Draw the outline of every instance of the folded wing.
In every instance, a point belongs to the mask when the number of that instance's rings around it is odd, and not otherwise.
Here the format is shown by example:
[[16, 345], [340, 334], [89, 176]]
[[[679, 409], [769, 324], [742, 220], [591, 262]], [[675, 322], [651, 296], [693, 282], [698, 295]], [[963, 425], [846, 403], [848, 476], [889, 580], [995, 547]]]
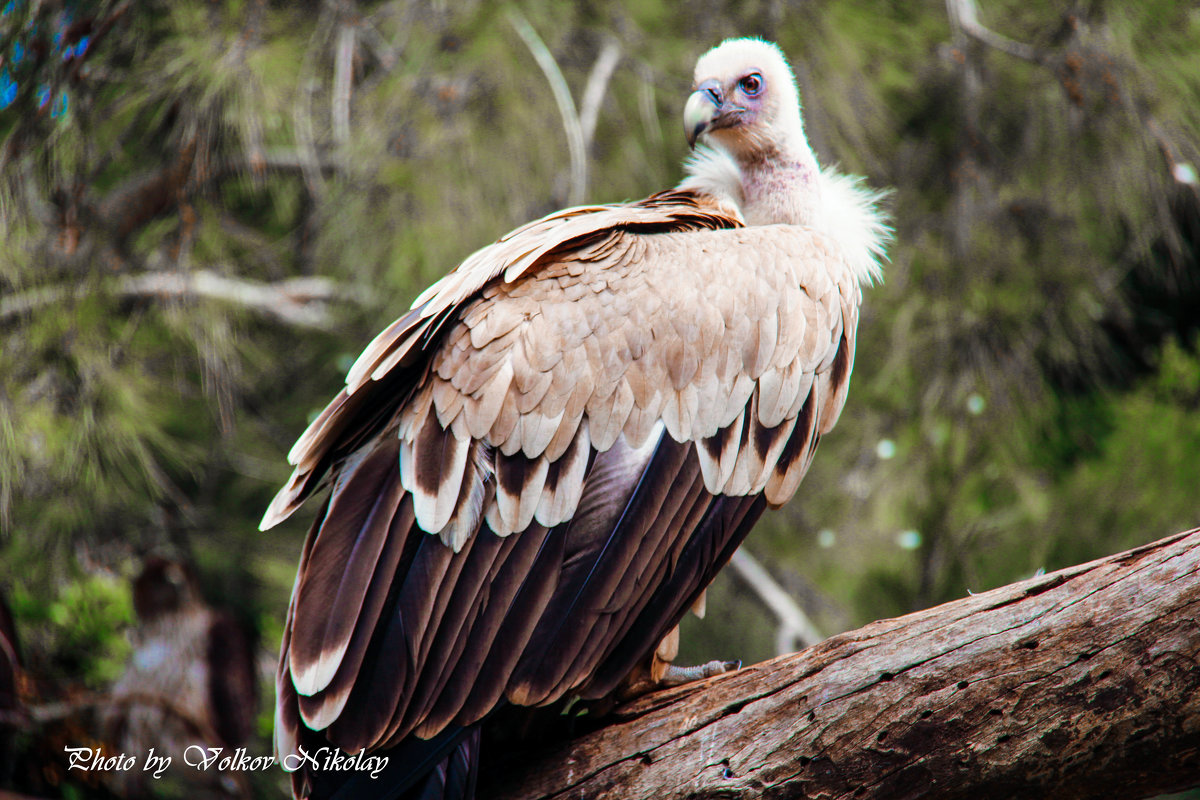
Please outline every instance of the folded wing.
[[350, 751], [388, 746], [412, 734], [424, 738], [479, 720], [501, 702], [545, 705], [571, 692], [594, 698], [611, 692], [680, 620], [767, 505], [780, 505], [793, 495], [819, 440], [840, 414], [852, 365], [859, 283], [831, 240], [798, 226], [741, 227], [736, 214], [683, 191], [624, 206], [573, 209], [531, 224], [477, 254], [419, 299], [414, 310], [375, 339], [350, 373], [347, 387], [305, 433], [291, 455], [297, 471], [268, 512], [264, 527], [283, 518], [326, 481], [332, 493], [309, 536], [293, 593], [278, 680], [278, 748], [282, 754], [317, 736]]

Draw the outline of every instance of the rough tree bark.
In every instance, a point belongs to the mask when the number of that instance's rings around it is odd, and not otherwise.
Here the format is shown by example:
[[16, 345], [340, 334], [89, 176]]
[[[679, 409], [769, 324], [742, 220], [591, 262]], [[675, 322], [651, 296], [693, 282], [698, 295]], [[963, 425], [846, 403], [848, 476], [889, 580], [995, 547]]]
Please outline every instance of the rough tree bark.
[[1135, 798], [1200, 784], [1200, 528], [1140, 548], [835, 636], [809, 649], [706, 681], [645, 696], [613, 712], [598, 729], [538, 754], [512, 758], [483, 776], [482, 797], [521, 800], [541, 798], [857, 798]]

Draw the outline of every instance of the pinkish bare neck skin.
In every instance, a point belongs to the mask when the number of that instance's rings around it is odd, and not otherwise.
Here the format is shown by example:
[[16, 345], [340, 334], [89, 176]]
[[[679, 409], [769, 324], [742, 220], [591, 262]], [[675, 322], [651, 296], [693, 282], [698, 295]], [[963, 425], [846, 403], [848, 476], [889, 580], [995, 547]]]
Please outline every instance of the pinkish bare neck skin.
[[811, 158], [802, 160], [759, 162], [741, 166], [743, 198], [743, 214], [748, 225], [784, 224], [811, 226], [815, 223], [820, 194], [816, 163]]

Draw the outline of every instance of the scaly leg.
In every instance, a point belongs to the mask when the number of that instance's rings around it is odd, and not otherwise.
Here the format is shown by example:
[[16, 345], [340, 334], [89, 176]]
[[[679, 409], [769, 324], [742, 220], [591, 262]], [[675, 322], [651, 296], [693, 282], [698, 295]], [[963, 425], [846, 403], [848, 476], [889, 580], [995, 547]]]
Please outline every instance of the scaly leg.
[[705, 664], [688, 667], [682, 667], [672, 664], [667, 667], [664, 674], [657, 682], [660, 687], [671, 687], [712, 677], [740, 669], [742, 665], [741, 660], [729, 661], [714, 660]]

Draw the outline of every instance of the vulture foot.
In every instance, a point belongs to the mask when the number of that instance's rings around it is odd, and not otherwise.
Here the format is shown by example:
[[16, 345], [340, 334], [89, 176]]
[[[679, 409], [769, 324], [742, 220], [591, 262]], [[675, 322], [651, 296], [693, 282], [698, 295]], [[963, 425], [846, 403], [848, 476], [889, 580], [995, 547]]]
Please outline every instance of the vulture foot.
[[705, 664], [689, 667], [680, 667], [655, 658], [653, 665], [646, 665], [633, 671], [618, 688], [613, 697], [617, 702], [627, 702], [649, 693], [663, 689], [679, 686], [730, 672], [741, 668], [742, 664], [741, 660], [729, 661], [714, 660]]
[[727, 661], [714, 660], [705, 664], [688, 667], [682, 667], [674, 665], [669, 666], [663, 676], [659, 681], [659, 688], [672, 687], [712, 677], [740, 669], [742, 665], [741, 660]]

